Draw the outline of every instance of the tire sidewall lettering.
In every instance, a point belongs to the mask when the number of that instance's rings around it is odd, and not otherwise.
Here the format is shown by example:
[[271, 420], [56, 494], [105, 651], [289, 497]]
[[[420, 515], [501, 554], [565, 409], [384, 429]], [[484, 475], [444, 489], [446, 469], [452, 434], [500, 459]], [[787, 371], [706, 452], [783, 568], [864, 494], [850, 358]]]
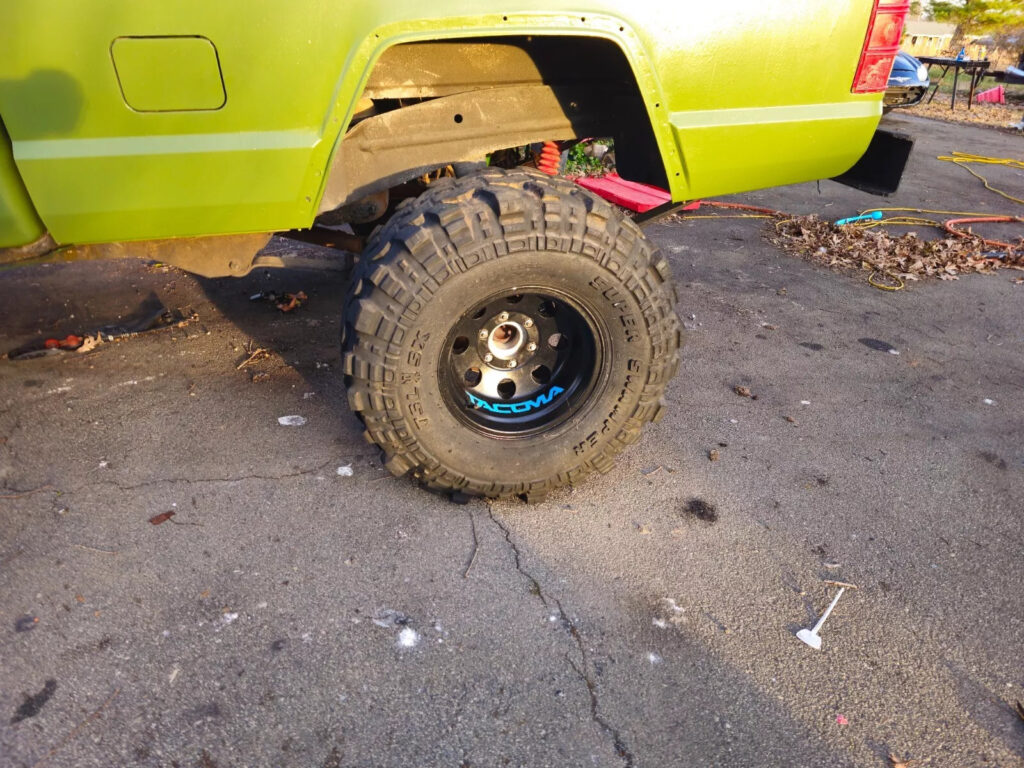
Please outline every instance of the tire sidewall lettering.
[[627, 343], [637, 344], [642, 342], [642, 334], [645, 323], [639, 319], [635, 313], [630, 311], [622, 311], [636, 300], [624, 287], [603, 276], [599, 275], [588, 282], [588, 286], [596, 292], [598, 296], [619, 313], [618, 318], [619, 323], [625, 335]]

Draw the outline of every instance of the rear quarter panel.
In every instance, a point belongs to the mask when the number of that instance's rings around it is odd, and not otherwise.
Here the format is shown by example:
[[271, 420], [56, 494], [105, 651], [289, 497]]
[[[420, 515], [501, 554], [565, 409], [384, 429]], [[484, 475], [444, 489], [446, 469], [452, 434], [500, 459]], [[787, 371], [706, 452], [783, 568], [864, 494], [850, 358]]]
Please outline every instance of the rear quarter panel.
[[864, 153], [881, 115], [881, 94], [855, 95], [850, 92], [872, 8], [871, 0], [719, 0], [713, 3], [691, 3], [688, 13], [658, 25], [654, 18], [648, 19], [652, 29], [658, 29], [659, 39], [651, 41], [669, 104], [668, 117], [682, 157], [682, 188], [672, 190], [683, 197], [700, 197], [831, 177], [847, 171]]
[[2, 123], [0, 123], [0, 248], [22, 245], [33, 241], [44, 233], [43, 225], [36, 213], [16, 167], [9, 138]]
[[[40, 217], [58, 242], [93, 242], [286, 229], [311, 225], [330, 159], [375, 59], [390, 45], [413, 40], [501, 34], [599, 35], [622, 46], [641, 86], [675, 200], [832, 176], [852, 165], [867, 145], [881, 111], [880, 96], [851, 96], [850, 88], [870, 10], [871, 0], [736, 0], [627, 3], [591, 0], [554, 9], [547, 1], [436, 0], [429, 4], [411, 0], [295, 0], [252, 3], [235, 0], [178, 0], [173, 3], [140, 3], [130, 0], [83, 3], [78, 0], [8, 0], [0, 5], [0, 113], [10, 133], [15, 161]], [[111, 44], [120, 37], [177, 36], [205, 37], [215, 45], [227, 100], [218, 110], [138, 112], [126, 104], [111, 59]]]

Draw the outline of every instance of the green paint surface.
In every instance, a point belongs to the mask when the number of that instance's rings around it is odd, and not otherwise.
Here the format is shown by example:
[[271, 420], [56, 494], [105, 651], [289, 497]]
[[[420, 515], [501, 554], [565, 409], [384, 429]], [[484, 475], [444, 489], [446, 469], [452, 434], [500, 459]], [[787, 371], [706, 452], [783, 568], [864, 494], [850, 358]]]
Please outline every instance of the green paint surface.
[[44, 227], [34, 209], [16, 168], [9, 138], [2, 123], [0, 123], [0, 248], [21, 245], [34, 241], [44, 233]]
[[111, 46], [111, 55], [125, 103], [134, 110], [142, 112], [218, 110], [223, 106], [226, 99], [216, 49], [209, 40], [199, 37], [126, 37], [116, 39]]
[[[615, 42], [626, 54], [645, 99], [675, 201], [834, 176], [850, 167], [866, 149], [881, 113], [881, 95], [860, 96], [849, 93], [871, 9], [871, 0], [734, 0], [625, 3], [620, 0], [582, 0], [565, 7], [538, 0], [496, 3], [491, 0], [357, 0], [177, 1], [170, 3], [105, 0], [102, 13], [82, 0], [7, 0], [0, 4], [0, 115], [10, 136], [16, 169], [0, 162], [0, 190], [24, 183], [39, 218], [58, 242], [93, 242], [281, 230], [311, 225], [330, 161], [373, 64], [386, 47], [408, 41], [499, 35], [597, 36]], [[149, 40], [126, 52], [132, 74], [122, 72], [119, 47], [126, 39], [163, 38], [178, 40], [152, 60], [179, 61], [179, 66], [157, 67], [147, 60]], [[15, 238], [9, 221], [29, 219], [13, 212], [19, 198], [0, 192], [0, 240], [25, 238], [34, 226]], [[210, 57], [214, 47], [223, 87], [219, 97]]]

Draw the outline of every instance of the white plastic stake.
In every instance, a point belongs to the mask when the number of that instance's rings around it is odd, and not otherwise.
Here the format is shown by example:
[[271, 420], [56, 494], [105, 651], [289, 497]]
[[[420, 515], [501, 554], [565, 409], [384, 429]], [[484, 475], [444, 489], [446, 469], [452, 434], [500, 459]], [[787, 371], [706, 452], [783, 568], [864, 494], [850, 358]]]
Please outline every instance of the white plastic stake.
[[824, 613], [817, 622], [812, 629], [801, 629], [796, 636], [803, 642], [816, 650], [820, 650], [821, 646], [821, 638], [818, 633], [821, 628], [833, 610], [846, 588], [842, 586]]

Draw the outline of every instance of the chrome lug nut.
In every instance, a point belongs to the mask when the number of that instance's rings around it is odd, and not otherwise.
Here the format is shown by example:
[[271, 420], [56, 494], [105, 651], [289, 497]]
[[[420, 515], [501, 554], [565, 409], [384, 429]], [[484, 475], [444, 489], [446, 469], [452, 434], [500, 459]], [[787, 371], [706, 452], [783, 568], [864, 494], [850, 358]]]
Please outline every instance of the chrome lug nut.
[[487, 339], [488, 335], [488, 331], [485, 329], [481, 329], [479, 332], [479, 338], [482, 339]]
[[516, 367], [516, 360], [512, 359], [507, 362], [507, 367], [511, 369]]
[[486, 353], [484, 356], [484, 361], [488, 363], [492, 362], [494, 356], [490, 353]]
[[533, 327], [534, 323], [532, 319], [528, 318], [526, 319], [525, 319], [523, 323], [524, 327], [528, 328]]
[[527, 346], [527, 350], [531, 352], [532, 352], [536, 351], [537, 347], [537, 343], [530, 342]]
[[503, 322], [508, 320], [509, 316], [508, 312], [501, 312], [498, 316], [499, 321]]

